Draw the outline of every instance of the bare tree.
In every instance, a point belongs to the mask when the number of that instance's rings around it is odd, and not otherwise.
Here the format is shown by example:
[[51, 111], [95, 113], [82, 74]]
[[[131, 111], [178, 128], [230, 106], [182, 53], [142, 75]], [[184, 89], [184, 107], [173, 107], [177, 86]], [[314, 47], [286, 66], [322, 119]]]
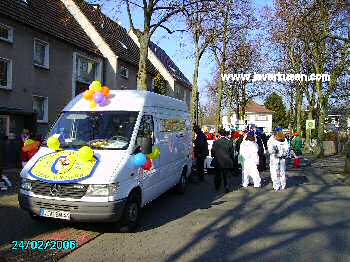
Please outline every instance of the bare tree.
[[[252, 25], [254, 18], [251, 8], [251, 2], [248, 0], [238, 2], [229, 0], [231, 1], [220, 1], [220, 5], [217, 12], [215, 22], [218, 33], [213, 44], [210, 47], [213, 53], [219, 71], [219, 75], [221, 76], [227, 72], [228, 68], [228, 55], [230, 51], [230, 47], [234, 47], [234, 43], [237, 39], [238, 34], [246, 35], [251, 28], [252, 30]], [[222, 78], [219, 77], [217, 83], [217, 115], [216, 124], [218, 128], [221, 124], [221, 118], [223, 106], [223, 101], [228, 92], [227, 91], [226, 86]]]
[[217, 1], [201, 1], [193, 4], [184, 10], [184, 14], [186, 21], [188, 29], [191, 33], [194, 45], [194, 52], [195, 60], [193, 76], [192, 95], [192, 119], [195, 123], [195, 115], [197, 109], [197, 105], [196, 101], [199, 99], [198, 94], [198, 84], [199, 70], [200, 60], [202, 59], [203, 55], [213, 41], [217, 33], [216, 28], [212, 26], [214, 24], [211, 20], [213, 19], [212, 12], [215, 12], [216, 5]]

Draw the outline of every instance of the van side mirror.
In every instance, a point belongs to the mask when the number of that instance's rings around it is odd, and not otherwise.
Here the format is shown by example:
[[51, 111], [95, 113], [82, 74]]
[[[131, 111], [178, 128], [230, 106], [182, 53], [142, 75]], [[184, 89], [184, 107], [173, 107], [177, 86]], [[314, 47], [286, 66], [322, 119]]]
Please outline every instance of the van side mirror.
[[141, 147], [142, 148], [142, 152], [146, 154], [151, 154], [152, 152], [153, 141], [152, 137], [138, 137], [137, 140], [137, 145]]

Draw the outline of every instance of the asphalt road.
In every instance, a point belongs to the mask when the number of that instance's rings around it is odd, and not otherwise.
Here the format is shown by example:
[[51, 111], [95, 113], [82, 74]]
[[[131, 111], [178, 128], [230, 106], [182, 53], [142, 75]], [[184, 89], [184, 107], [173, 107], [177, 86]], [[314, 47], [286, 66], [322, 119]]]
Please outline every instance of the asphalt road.
[[101, 235], [65, 257], [60, 261], [165, 261], [312, 261], [350, 261], [350, 194], [349, 185], [339, 179], [343, 161], [336, 158], [330, 158], [325, 161], [314, 163], [312, 167], [289, 171], [288, 189], [282, 192], [273, 192], [271, 183], [260, 189], [237, 190], [226, 194], [214, 192], [211, 176], [203, 183], [190, 185], [186, 194], [180, 196], [169, 192], [145, 208], [139, 231], [131, 234], [115, 232], [106, 227]]

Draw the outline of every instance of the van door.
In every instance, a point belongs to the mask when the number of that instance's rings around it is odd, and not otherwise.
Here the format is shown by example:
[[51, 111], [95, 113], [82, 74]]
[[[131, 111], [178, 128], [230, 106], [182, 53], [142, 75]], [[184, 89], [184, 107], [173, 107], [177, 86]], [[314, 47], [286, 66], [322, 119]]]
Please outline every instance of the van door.
[[[159, 173], [159, 159], [154, 159], [156, 160], [152, 160], [152, 168], [149, 170], [144, 170], [140, 167], [138, 173], [140, 182], [142, 180], [143, 194], [144, 202], [146, 203], [151, 201], [158, 195], [160, 178]], [[137, 138], [148, 137], [152, 137], [154, 146], [156, 140], [155, 133], [155, 125], [153, 116], [150, 114], [145, 114], [142, 118], [140, 124], [138, 132]]]
[[161, 182], [166, 189], [170, 188], [172, 186], [176, 183], [178, 173], [179, 145], [180, 140], [176, 136], [176, 123], [175, 119], [174, 112], [170, 111], [166, 111], [159, 114], [160, 122], [159, 145], [161, 151], [160, 164], [160, 174], [162, 178]]

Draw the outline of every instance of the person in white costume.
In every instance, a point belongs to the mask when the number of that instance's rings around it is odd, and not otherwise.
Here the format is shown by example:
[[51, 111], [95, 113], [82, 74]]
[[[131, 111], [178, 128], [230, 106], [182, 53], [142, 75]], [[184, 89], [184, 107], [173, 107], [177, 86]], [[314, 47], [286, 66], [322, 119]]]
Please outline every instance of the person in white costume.
[[259, 187], [261, 186], [261, 180], [257, 166], [259, 164], [258, 147], [255, 141], [255, 137], [253, 133], [249, 132], [246, 137], [243, 141], [240, 146], [240, 160], [242, 167], [243, 170], [242, 185], [244, 188], [248, 187], [250, 177], [252, 179], [254, 183], [254, 187], [258, 188]]
[[282, 190], [280, 189], [285, 189], [286, 185], [286, 157], [288, 156], [289, 146], [288, 142], [285, 138], [283, 132], [277, 132], [274, 139], [268, 144], [268, 150], [270, 154], [270, 167], [271, 179], [273, 183], [273, 187], [275, 191]]

